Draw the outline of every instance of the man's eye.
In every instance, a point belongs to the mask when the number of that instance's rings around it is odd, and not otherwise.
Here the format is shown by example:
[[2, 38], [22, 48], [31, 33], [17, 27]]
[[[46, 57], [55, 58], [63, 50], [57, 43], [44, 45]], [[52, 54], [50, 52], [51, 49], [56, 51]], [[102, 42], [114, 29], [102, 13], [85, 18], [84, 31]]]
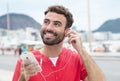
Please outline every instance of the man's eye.
[[44, 25], [45, 23], [46, 25], [50, 23], [48, 21], [44, 21]]
[[58, 27], [62, 25], [61, 24], [57, 22], [53, 24]]

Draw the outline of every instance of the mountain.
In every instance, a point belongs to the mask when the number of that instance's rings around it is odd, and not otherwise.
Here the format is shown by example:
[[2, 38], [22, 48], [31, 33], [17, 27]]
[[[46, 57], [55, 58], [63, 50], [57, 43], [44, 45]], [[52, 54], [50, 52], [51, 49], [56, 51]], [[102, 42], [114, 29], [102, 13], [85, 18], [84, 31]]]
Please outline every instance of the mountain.
[[100, 26], [100, 27], [96, 30], [92, 32], [109, 32], [116, 33], [120, 33], [120, 18], [116, 18], [118, 19], [109, 20], [104, 23], [102, 23], [104, 24]]
[[[10, 24], [10, 30], [14, 30], [23, 28], [24, 29], [27, 27], [31, 27], [36, 29], [40, 29], [41, 25], [37, 22], [31, 17], [23, 14], [11, 13], [9, 14]], [[7, 29], [7, 14], [6, 14], [2, 16], [0, 16], [0, 28]]]

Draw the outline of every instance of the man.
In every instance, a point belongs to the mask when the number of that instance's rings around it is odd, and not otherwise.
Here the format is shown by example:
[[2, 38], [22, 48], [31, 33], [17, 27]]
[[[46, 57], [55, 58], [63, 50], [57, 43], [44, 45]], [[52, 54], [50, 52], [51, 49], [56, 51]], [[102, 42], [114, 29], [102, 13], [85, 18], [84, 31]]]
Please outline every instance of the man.
[[[71, 26], [73, 22], [73, 18], [72, 15], [67, 8], [64, 7], [59, 5], [49, 6], [48, 8], [45, 12], [45, 16], [41, 29], [41, 36], [44, 43], [44, 44], [43, 48], [38, 51], [34, 51], [32, 52], [36, 58], [42, 68], [42, 70], [43, 71], [39, 72], [37, 67], [35, 66], [39, 65], [35, 63], [30, 61], [29, 59], [21, 61], [23, 60], [19, 59], [17, 63], [15, 73], [14, 71], [13, 81], [81, 81], [79, 80], [86, 81], [105, 81], [105, 78], [103, 73], [101, 70], [91, 58], [87, 53], [84, 48], [83, 49], [81, 35], [75, 31], [71, 30], [70, 29]], [[68, 38], [68, 43], [72, 45], [76, 51], [71, 51], [71, 50], [64, 47], [63, 46], [63, 41], [67, 36]]]

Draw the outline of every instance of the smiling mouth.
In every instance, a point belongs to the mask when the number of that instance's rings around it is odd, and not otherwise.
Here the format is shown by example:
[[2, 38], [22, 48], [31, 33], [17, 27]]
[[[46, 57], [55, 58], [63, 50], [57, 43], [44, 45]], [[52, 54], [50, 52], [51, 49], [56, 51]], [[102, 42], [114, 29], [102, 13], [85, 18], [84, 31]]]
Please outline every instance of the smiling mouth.
[[44, 32], [44, 37], [48, 39], [49, 38], [53, 38], [57, 36], [57, 34], [50, 32], [46, 32], [45, 34]]

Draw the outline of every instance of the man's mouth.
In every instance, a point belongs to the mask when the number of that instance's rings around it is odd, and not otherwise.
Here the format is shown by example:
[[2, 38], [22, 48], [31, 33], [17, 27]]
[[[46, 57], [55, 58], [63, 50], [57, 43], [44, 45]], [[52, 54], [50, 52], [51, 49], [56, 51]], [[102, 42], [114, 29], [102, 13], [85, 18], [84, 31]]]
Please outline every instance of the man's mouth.
[[54, 38], [56, 35], [57, 34], [46, 32], [44, 35], [45, 38]]

